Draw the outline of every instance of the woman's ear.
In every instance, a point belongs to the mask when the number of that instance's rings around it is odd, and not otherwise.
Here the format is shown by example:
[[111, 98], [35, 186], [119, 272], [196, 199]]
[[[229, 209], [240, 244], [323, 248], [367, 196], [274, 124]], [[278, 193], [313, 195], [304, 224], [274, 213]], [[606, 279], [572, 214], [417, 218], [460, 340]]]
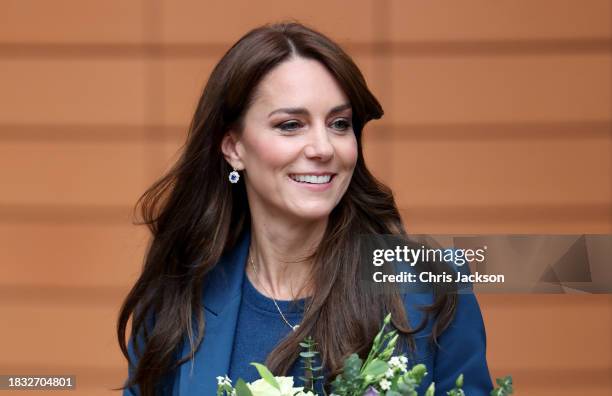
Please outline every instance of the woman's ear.
[[227, 162], [236, 170], [244, 170], [244, 165], [242, 161], [241, 154], [240, 146], [241, 144], [237, 136], [239, 136], [232, 131], [228, 131], [224, 136], [222, 140], [221, 149]]

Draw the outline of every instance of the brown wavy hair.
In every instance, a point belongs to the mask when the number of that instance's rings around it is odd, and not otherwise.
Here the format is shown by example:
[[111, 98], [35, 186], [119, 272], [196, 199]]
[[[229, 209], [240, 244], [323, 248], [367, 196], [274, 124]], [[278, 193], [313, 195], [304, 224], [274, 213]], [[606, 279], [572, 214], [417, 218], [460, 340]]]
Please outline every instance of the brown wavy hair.
[[[360, 286], [358, 271], [359, 234], [406, 234], [391, 190], [375, 178], [367, 168], [363, 158], [361, 132], [368, 121], [382, 117], [384, 110], [369, 89], [361, 72], [349, 56], [334, 42], [322, 34], [296, 21], [261, 26], [247, 33], [228, 50], [215, 67], [203, 91], [189, 127], [187, 139], [174, 166], [139, 197], [135, 207], [152, 234], [145, 256], [142, 273], [124, 301], [118, 317], [117, 334], [120, 347], [130, 366], [130, 378], [123, 388], [137, 385], [142, 395], [154, 395], [164, 377], [172, 374], [178, 366], [192, 358], [203, 338], [205, 322], [201, 307], [203, 280], [224, 253], [234, 247], [241, 233], [250, 223], [250, 213], [244, 184], [230, 185], [226, 177], [231, 170], [221, 151], [222, 138], [229, 129], [242, 130], [243, 120], [259, 81], [276, 66], [294, 56], [317, 60], [333, 75], [350, 101], [353, 111], [352, 122], [358, 145], [358, 158], [351, 182], [344, 196], [330, 214], [328, 225], [319, 247], [311, 258], [313, 263], [310, 281], [314, 291], [311, 303], [297, 331], [291, 333], [269, 354], [265, 363], [275, 375], [285, 375], [299, 355], [299, 343], [308, 334], [315, 339], [323, 365], [330, 374], [325, 385], [329, 390], [329, 383], [341, 370], [344, 358], [354, 352], [365, 358], [386, 312], [392, 312], [393, 324], [408, 345], [414, 349], [412, 334], [423, 329], [430, 317], [434, 319], [431, 337], [433, 341], [448, 327], [455, 309], [456, 295], [436, 292], [433, 305], [424, 308], [424, 321], [413, 329], [408, 322], [402, 297], [399, 293], [376, 293]], [[125, 336], [130, 317], [132, 321], [130, 342], [136, 346], [134, 357], [130, 358]], [[178, 357], [186, 338], [192, 348], [188, 356]], [[192, 333], [194, 317], [197, 337]], [[137, 345], [137, 335], [144, 338]]]

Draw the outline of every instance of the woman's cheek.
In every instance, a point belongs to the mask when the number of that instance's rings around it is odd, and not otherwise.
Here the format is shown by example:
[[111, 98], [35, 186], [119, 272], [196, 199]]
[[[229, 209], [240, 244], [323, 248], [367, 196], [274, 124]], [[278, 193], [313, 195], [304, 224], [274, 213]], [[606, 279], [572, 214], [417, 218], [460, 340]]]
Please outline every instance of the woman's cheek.
[[358, 152], [357, 147], [357, 143], [355, 138], [353, 134], [353, 137], [347, 141], [343, 143], [340, 147], [341, 157], [343, 164], [348, 168], [354, 168], [356, 164]]
[[268, 140], [263, 149], [263, 153], [264, 159], [274, 167], [284, 167], [290, 164], [297, 159], [301, 150], [301, 144], [299, 140], [295, 139], [289, 139], [286, 137], [279, 137], [277, 138]]
[[256, 155], [261, 165], [269, 167], [275, 167], [283, 161], [284, 153], [285, 149], [280, 145], [278, 139], [270, 138], [268, 140], [262, 139], [258, 139], [252, 143], [252, 153]]

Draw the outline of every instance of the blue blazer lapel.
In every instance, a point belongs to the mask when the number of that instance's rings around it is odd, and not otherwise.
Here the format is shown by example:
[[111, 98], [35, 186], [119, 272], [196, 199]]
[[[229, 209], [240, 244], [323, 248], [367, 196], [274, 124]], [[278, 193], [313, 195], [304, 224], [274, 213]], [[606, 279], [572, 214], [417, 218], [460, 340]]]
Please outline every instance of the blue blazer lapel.
[[[235, 248], [225, 254], [209, 274], [204, 281], [203, 301], [205, 320], [204, 338], [193, 359], [182, 364], [179, 369], [178, 382], [174, 387], [175, 392], [182, 396], [207, 396], [216, 394], [217, 382], [216, 377], [228, 374], [237, 320], [241, 299], [244, 268], [250, 242], [250, 231], [246, 229]], [[184, 344], [181, 356], [186, 356], [191, 348], [187, 339]]]

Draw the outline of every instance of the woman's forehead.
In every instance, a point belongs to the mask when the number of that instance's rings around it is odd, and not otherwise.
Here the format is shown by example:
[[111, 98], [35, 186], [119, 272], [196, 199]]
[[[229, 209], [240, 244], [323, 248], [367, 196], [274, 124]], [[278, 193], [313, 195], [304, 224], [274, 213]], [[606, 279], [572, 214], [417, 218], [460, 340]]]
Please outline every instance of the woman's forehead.
[[273, 110], [277, 108], [311, 108], [315, 109], [319, 107], [324, 108], [333, 107], [349, 101], [336, 80], [326, 67], [316, 60], [301, 58], [294, 58], [280, 64], [273, 69], [262, 79], [255, 92], [253, 103], [263, 110], [268, 109]]

